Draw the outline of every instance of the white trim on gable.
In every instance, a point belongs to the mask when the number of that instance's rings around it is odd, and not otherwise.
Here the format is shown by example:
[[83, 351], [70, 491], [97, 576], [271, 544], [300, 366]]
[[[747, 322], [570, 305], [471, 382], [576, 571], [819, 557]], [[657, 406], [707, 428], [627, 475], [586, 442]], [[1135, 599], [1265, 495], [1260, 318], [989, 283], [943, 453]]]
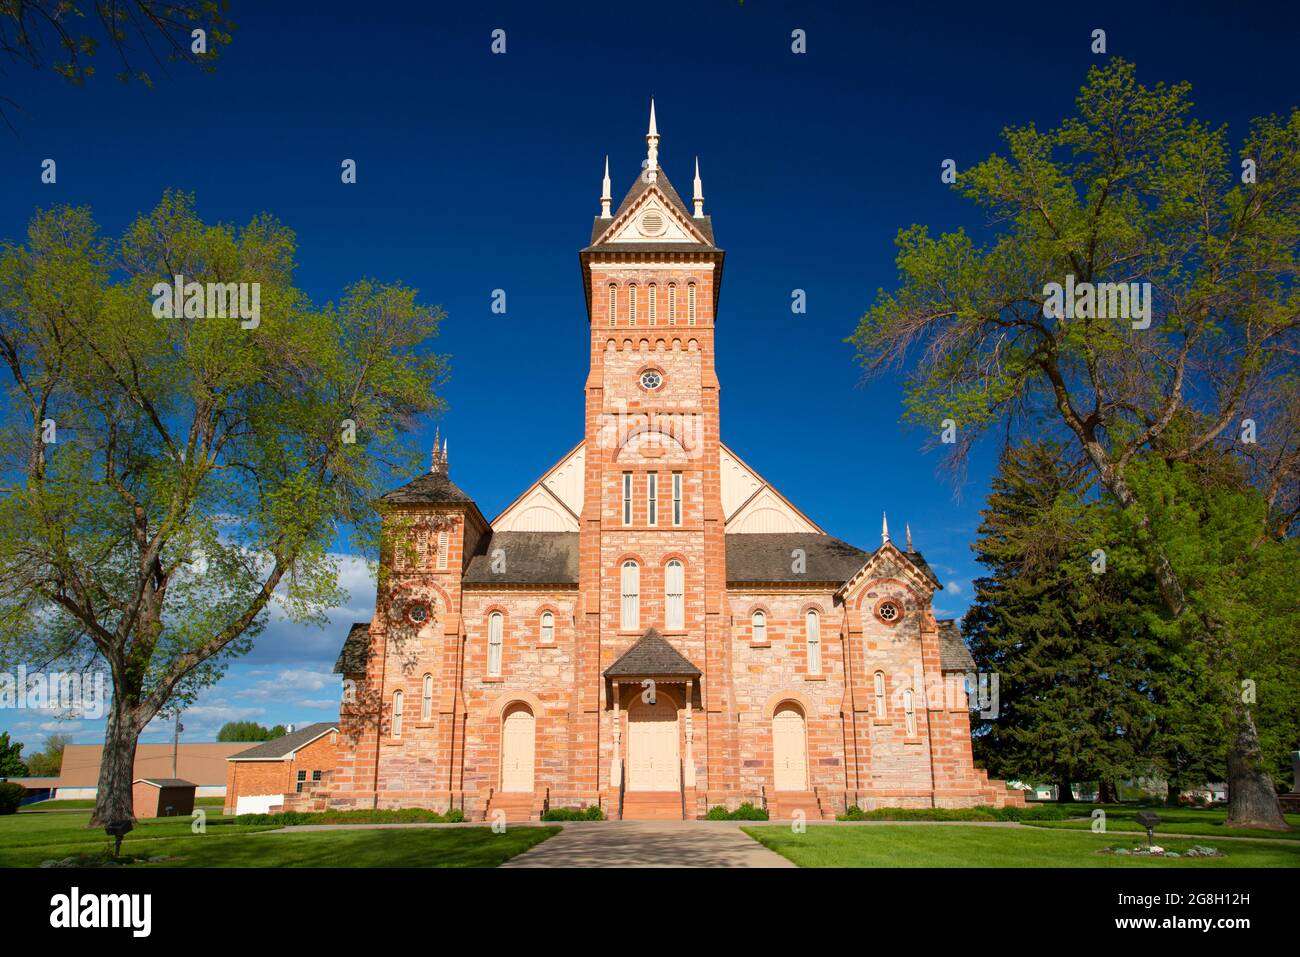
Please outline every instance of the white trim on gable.
[[720, 444], [721, 499], [725, 518], [725, 532], [730, 533], [799, 532], [811, 534], [825, 534], [825, 532], [726, 446]]
[[[628, 209], [611, 221], [610, 225], [593, 241], [592, 246], [632, 242], [659, 242], [704, 245], [711, 245], [691, 219], [676, 208], [657, 184], [650, 184], [646, 189]], [[642, 212], [659, 212], [664, 232], [657, 235], [648, 234], [639, 227]]]
[[580, 442], [555, 465], [548, 470], [490, 523], [493, 531], [578, 531], [584, 496], [585, 462], [585, 442]]

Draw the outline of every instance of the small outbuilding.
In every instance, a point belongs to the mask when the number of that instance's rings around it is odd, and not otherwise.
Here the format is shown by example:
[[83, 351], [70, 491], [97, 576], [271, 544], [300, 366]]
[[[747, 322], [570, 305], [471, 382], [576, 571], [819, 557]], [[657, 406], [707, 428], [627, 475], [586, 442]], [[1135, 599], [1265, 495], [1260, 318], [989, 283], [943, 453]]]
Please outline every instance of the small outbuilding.
[[137, 819], [176, 816], [189, 816], [194, 810], [196, 784], [178, 778], [140, 778], [133, 781], [133, 814]]

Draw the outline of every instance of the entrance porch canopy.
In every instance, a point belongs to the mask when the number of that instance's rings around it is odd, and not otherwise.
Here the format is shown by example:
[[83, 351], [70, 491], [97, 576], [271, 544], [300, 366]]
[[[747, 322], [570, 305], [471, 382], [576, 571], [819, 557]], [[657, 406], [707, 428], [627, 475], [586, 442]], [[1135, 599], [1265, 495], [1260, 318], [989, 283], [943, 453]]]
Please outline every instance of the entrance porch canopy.
[[678, 651], [655, 629], [651, 628], [630, 648], [604, 671], [604, 677], [613, 687], [608, 699], [612, 705], [611, 725], [613, 746], [609, 780], [611, 786], [619, 786], [622, 779], [623, 750], [622, 745], [622, 720], [619, 713], [619, 685], [649, 680], [657, 682], [685, 685], [683, 786], [691, 788], [695, 787], [695, 771], [693, 751], [693, 711], [691, 699], [702, 672]]

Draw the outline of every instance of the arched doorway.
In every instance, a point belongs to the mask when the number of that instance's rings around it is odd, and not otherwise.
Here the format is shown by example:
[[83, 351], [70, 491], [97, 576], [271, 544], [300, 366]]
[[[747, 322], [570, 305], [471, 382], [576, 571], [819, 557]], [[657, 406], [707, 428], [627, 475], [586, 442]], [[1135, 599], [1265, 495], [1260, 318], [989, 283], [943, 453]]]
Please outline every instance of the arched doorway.
[[527, 704], [516, 702], [507, 707], [502, 722], [501, 757], [501, 789], [505, 792], [534, 792], [535, 717]]
[[792, 702], [783, 702], [776, 710], [772, 720], [774, 780], [774, 790], [779, 791], [807, 791], [807, 763], [805, 718], [801, 709]]
[[660, 690], [654, 704], [647, 704], [639, 694], [628, 709], [627, 778], [627, 789], [631, 791], [679, 791], [681, 771], [678, 748], [678, 720], [676, 704]]

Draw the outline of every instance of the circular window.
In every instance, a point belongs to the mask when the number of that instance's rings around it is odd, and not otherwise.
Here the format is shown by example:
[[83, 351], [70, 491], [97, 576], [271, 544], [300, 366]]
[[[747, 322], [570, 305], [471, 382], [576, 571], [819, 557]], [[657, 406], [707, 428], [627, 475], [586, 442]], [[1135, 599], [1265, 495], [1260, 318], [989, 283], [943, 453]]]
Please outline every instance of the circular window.
[[640, 383], [643, 389], [653, 391], [659, 389], [663, 382], [663, 376], [659, 371], [651, 369], [643, 372], [640, 377]]
[[662, 235], [665, 231], [666, 225], [662, 214], [656, 210], [647, 210], [640, 218], [638, 226], [642, 235], [652, 237]]
[[425, 622], [429, 616], [429, 610], [427, 606], [421, 603], [412, 604], [408, 609], [408, 616], [411, 621], [417, 625]]
[[878, 605], [876, 611], [877, 617], [883, 622], [887, 624], [893, 624], [902, 618], [902, 610], [897, 602], [890, 600], [885, 600]]

